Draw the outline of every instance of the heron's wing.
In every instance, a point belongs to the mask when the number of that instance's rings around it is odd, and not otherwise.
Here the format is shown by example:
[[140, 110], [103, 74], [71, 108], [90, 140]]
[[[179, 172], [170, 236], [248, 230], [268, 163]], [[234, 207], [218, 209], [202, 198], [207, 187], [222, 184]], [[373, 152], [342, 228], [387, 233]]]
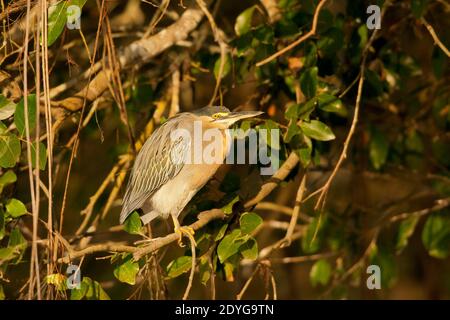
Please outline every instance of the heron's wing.
[[145, 143], [139, 153], [134, 164], [123, 201], [123, 205], [120, 217], [120, 223], [123, 223], [131, 212], [141, 207], [147, 199], [163, 185], [168, 181], [174, 178], [181, 170], [184, 165], [184, 159], [189, 149], [189, 142], [184, 138], [180, 136], [172, 141], [170, 134], [173, 130], [177, 129], [179, 122], [171, 119], [155, 131], [149, 139]]

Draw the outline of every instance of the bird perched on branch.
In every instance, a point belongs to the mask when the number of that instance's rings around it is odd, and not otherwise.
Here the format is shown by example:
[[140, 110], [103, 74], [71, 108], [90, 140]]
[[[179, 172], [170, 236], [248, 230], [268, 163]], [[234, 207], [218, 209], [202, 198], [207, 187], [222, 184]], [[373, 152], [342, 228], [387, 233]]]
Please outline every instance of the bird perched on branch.
[[[123, 207], [120, 216], [120, 223], [124, 223], [126, 219], [134, 210], [141, 209], [143, 213], [141, 218], [144, 225], [158, 217], [166, 219], [171, 216], [173, 220], [175, 232], [180, 236], [180, 246], [183, 234], [193, 239], [194, 231], [187, 227], [181, 227], [177, 217], [192, 198], [208, 181], [215, 173], [227, 156], [231, 141], [230, 135], [226, 132], [228, 128], [238, 121], [242, 119], [258, 116], [263, 113], [258, 111], [250, 111], [232, 112], [225, 107], [219, 107], [207, 107], [191, 112], [180, 113], [163, 124], [148, 138], [136, 158], [122, 203]], [[213, 151], [208, 153], [204, 151]]]

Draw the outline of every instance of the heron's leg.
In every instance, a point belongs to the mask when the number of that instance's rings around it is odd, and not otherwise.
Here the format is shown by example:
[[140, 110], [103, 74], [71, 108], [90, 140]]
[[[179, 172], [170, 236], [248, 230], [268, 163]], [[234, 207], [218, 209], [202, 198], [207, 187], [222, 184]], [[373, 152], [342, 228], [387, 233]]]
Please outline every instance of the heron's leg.
[[173, 215], [171, 215], [173, 220], [174, 225], [174, 229], [175, 233], [179, 234], [179, 240], [178, 242], [179, 246], [183, 247], [182, 239], [183, 235], [184, 235], [194, 242], [193, 243], [196, 245], [196, 243], [194, 237], [195, 232], [194, 231], [191, 227], [187, 226], [180, 226], [180, 224], [177, 217]]

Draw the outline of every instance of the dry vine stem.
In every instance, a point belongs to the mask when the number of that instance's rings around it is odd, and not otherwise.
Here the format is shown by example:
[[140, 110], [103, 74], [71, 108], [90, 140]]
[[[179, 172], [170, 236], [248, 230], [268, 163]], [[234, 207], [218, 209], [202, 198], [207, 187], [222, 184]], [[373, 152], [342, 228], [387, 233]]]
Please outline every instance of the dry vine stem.
[[317, 27], [318, 19], [321, 9], [325, 3], [327, 1], [325, 0], [321, 0], [317, 6], [314, 13], [312, 25], [310, 31], [305, 34], [295, 41], [291, 43], [291, 44], [265, 59], [255, 64], [258, 68], [268, 63], [287, 52], [291, 50], [295, 47], [315, 34], [316, 32]]

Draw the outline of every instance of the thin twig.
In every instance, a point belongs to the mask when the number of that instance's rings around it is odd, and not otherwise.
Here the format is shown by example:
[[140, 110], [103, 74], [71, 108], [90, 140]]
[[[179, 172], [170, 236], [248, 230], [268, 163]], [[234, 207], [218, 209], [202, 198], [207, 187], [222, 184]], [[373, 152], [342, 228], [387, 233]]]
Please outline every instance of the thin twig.
[[317, 6], [314, 13], [312, 24], [310, 31], [308, 32], [292, 43], [274, 54], [263, 60], [256, 63], [256, 67], [260, 67], [270, 62], [280, 56], [291, 50], [295, 47], [309, 38], [315, 34], [317, 29], [318, 19], [322, 6], [325, 4], [326, 0], [321, 0]]
[[196, 260], [196, 246], [194, 238], [191, 236], [192, 237], [188, 237], [190, 241], [191, 247], [192, 257], [192, 262], [190, 274], [188, 284], [184, 293], [182, 300], [187, 300], [188, 297], [192, 286], [195, 272]]
[[424, 25], [425, 26], [432, 37], [434, 41], [445, 54], [450, 58], [450, 52], [447, 48], [439, 38], [432, 26], [422, 17], [421, 20]]

